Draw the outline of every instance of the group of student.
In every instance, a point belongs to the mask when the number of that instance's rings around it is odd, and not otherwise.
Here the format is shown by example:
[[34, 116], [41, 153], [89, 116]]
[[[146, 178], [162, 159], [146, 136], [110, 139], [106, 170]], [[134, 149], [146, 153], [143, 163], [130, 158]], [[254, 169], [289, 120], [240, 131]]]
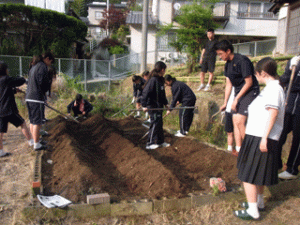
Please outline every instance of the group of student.
[[[231, 134], [228, 140], [235, 141], [236, 149], [229, 148], [237, 157], [238, 178], [242, 181], [247, 200], [240, 205], [246, 209], [234, 211], [235, 216], [247, 220], [258, 219], [261, 211], [265, 209], [263, 196], [264, 186], [274, 185], [278, 183], [278, 178], [285, 179], [296, 179], [300, 162], [300, 121], [299, 117], [300, 111], [300, 56], [293, 57], [288, 63], [284, 73], [280, 78], [277, 74], [277, 64], [275, 60], [269, 57], [263, 58], [254, 66], [248, 57], [234, 52], [232, 44], [228, 40], [223, 40], [214, 44], [214, 49], [219, 57], [226, 62], [225, 67], [226, 84], [223, 104], [219, 109], [226, 112], [227, 121], [225, 125], [227, 132]], [[167, 116], [178, 103], [182, 103], [183, 108], [187, 106], [195, 106], [196, 97], [190, 88], [185, 84], [168, 75], [164, 77], [166, 66], [163, 62], [157, 62], [143, 86], [140, 94], [141, 104], [144, 112], [149, 111], [151, 122], [146, 149], [152, 149], [171, 146], [164, 142], [162, 108], [166, 106]], [[180, 121], [180, 127], [179, 136], [185, 136], [191, 124], [193, 116], [193, 109], [184, 109], [179, 113]], [[293, 130], [292, 145], [286, 170], [278, 174], [278, 171], [282, 169], [281, 152], [287, 136]], [[294, 66], [296, 72], [287, 103], [284, 89], [287, 90], [291, 75], [291, 71]], [[171, 86], [173, 98], [170, 108], [165, 95], [164, 84]], [[265, 86], [260, 92], [259, 83]]]
[[[141, 109], [147, 113], [146, 117], [150, 116], [150, 124], [146, 149], [155, 149], [161, 147], [169, 147], [171, 144], [164, 141], [163, 122], [163, 114], [164, 106], [167, 111], [166, 115], [169, 115], [174, 108], [179, 104], [181, 104], [179, 112], [180, 130], [174, 135], [178, 137], [185, 137], [189, 130], [193, 120], [196, 97], [192, 90], [184, 83], [177, 80], [170, 75], [164, 77], [167, 66], [163, 61], [157, 61], [152, 72], [145, 71], [143, 74], [143, 78], [135, 75], [132, 77], [133, 85], [133, 93], [134, 95], [132, 103], [136, 100], [137, 101], [136, 105], [137, 109], [143, 108]], [[171, 87], [173, 98], [171, 105], [169, 107], [165, 91], [165, 84]], [[140, 111], [138, 111], [136, 116], [140, 117]]]

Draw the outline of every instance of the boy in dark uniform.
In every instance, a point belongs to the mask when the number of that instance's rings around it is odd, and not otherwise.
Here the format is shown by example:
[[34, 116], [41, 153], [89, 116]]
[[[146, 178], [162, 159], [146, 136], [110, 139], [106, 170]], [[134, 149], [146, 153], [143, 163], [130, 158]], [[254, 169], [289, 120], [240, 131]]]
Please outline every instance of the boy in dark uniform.
[[258, 82], [254, 74], [254, 68], [252, 62], [245, 56], [233, 52], [234, 50], [232, 45], [228, 40], [223, 40], [216, 44], [215, 48], [217, 53], [222, 60], [226, 61], [224, 73], [226, 77], [226, 83], [224, 103], [220, 108], [221, 111], [225, 110], [233, 86], [235, 89], [235, 93], [233, 102], [231, 108], [233, 114], [233, 118], [234, 132], [236, 148], [233, 154], [237, 155], [240, 149], [243, 140], [245, 135], [245, 126], [248, 114], [248, 107], [250, 103], [254, 100], [259, 93], [259, 87]]
[[15, 91], [17, 91], [16, 87], [23, 85], [27, 81], [23, 78], [14, 78], [8, 76], [8, 67], [6, 63], [0, 61], [0, 133], [0, 157], [3, 157], [9, 155], [9, 153], [3, 151], [3, 134], [7, 132], [8, 127], [8, 123], [12, 123], [13, 125], [17, 127], [21, 126], [22, 132], [26, 138], [30, 146], [34, 145], [33, 144], [33, 140], [24, 120], [20, 115], [16, 104], [14, 95]]
[[83, 99], [83, 98], [81, 94], [77, 94], [75, 100], [70, 103], [67, 107], [67, 111], [70, 115], [72, 110], [74, 114], [74, 117], [77, 117], [79, 114], [84, 116], [87, 117], [89, 112], [93, 110], [93, 107], [87, 100]]
[[[131, 103], [133, 104], [136, 100], [136, 109], [140, 109], [141, 107], [141, 100], [143, 88], [146, 82], [142, 77], [135, 75], [132, 77], [133, 87], [133, 98]], [[135, 117], [140, 117], [140, 111], [137, 111], [137, 113]]]
[[[165, 83], [169, 86], [171, 87], [173, 98], [172, 102], [170, 106], [170, 110], [167, 111], [167, 115], [171, 113], [172, 108], [176, 107], [176, 103], [181, 103], [183, 108], [184, 107], [193, 107], [195, 106], [196, 98], [195, 94], [193, 92], [185, 83], [178, 81], [170, 75], [166, 75], [165, 78]], [[180, 137], [185, 137], [189, 130], [193, 120], [194, 113], [194, 109], [180, 109], [179, 112], [179, 117], [180, 129], [175, 135], [175, 136]]]
[[[200, 61], [201, 66], [200, 79], [201, 83], [197, 91], [199, 91], [204, 88], [204, 92], [210, 90], [210, 85], [212, 81], [214, 74], [216, 59], [216, 53], [214, 48], [215, 44], [219, 41], [215, 40], [214, 33], [214, 29], [210, 28], [212, 29], [208, 29], [207, 34], [208, 40], [203, 50], [202, 51]], [[205, 72], [206, 74], [208, 70], [209, 76], [208, 82], [206, 86], [204, 84], [205, 76]]]
[[287, 89], [290, 81], [292, 67], [295, 66], [295, 74], [290, 93], [288, 97], [285, 111], [283, 131], [279, 140], [279, 148], [280, 152], [279, 156], [279, 168], [282, 168], [282, 162], [281, 157], [282, 147], [286, 141], [288, 135], [292, 130], [293, 136], [292, 143], [287, 163], [287, 169], [278, 175], [280, 179], [296, 179], [299, 172], [298, 168], [300, 164], [300, 62], [300, 56], [294, 56], [287, 64], [284, 74], [280, 77], [280, 81], [283, 86]]

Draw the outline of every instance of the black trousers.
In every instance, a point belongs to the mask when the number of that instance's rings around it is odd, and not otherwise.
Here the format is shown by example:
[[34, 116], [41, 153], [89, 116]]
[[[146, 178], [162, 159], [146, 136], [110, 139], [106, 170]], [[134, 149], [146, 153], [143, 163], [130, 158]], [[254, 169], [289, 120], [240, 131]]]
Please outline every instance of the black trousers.
[[150, 120], [151, 120], [148, 136], [147, 145], [156, 144], [160, 144], [164, 143], [164, 139], [163, 124], [162, 111], [149, 111]]
[[285, 143], [287, 138], [287, 136], [291, 131], [293, 132], [293, 136], [291, 148], [288, 159], [287, 164], [287, 172], [288, 172], [294, 175], [297, 175], [299, 171], [298, 168], [300, 164], [300, 144], [299, 146], [300, 140], [300, 115], [297, 115], [289, 113], [285, 113], [283, 130], [281, 136], [279, 140], [279, 168], [282, 168], [282, 161], [281, 159], [282, 147]]
[[[179, 115], [180, 131], [183, 135], [184, 134], [189, 131], [191, 125], [193, 120], [194, 114], [194, 109], [180, 109], [179, 111]], [[182, 106], [182, 107], [186, 107], [185, 106]], [[187, 107], [189, 107], [190, 106], [186, 106]]]

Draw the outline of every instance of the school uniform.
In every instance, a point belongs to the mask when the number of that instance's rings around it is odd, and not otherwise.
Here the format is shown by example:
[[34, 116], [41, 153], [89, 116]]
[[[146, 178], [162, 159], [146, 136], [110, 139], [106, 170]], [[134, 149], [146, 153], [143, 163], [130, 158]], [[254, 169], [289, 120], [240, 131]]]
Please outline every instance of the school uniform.
[[[286, 141], [288, 133], [293, 132], [293, 136], [291, 148], [287, 163], [287, 169], [286, 171], [293, 175], [297, 175], [299, 171], [298, 168], [300, 164], [300, 64], [297, 64], [295, 72], [295, 76], [291, 87], [291, 91], [288, 100], [285, 111], [284, 124], [283, 130], [279, 142], [279, 148], [280, 152], [279, 157], [279, 168], [282, 168], [282, 162], [281, 157], [282, 147]], [[291, 73], [290, 66], [290, 62], [288, 62], [284, 73], [280, 78], [281, 83], [287, 90], [290, 79]]]
[[207, 71], [212, 72], [214, 72], [215, 68], [216, 58], [216, 52], [214, 48], [215, 45], [218, 41], [215, 39], [211, 40], [208, 40], [205, 45], [204, 50], [205, 48], [205, 52], [203, 56], [203, 59], [201, 67], [201, 71], [206, 73]]
[[138, 104], [139, 103], [141, 102], [141, 100], [143, 88], [146, 82], [142, 77], [140, 80], [140, 83], [136, 84], [137, 83], [133, 83], [133, 95], [135, 98]]
[[[283, 127], [285, 98], [284, 93], [282, 88], [277, 80], [273, 80], [268, 82], [265, 88], [259, 95], [249, 106], [249, 110], [248, 119], [246, 127], [246, 135], [241, 147], [237, 163], [238, 173], [238, 177], [241, 181], [257, 185], [273, 185], [278, 183], [278, 143]], [[267, 144], [268, 152], [260, 152], [260, 143], [266, 127], [268, 123], [269, 113], [267, 108], [273, 108], [278, 109], [278, 115], [275, 123], [267, 139]]]
[[[178, 81], [173, 81], [172, 84], [171, 89], [173, 97], [173, 99], [170, 108], [172, 108], [176, 107], [177, 102], [181, 103], [182, 105], [180, 106], [185, 107], [195, 107], [196, 97], [194, 93], [189, 87], [189, 86], [182, 82]], [[180, 109], [179, 112], [180, 129], [180, 133], [184, 135], [188, 132], [192, 123], [194, 114], [194, 109]]]
[[157, 144], [159, 145], [164, 143], [163, 122], [162, 115], [163, 111], [161, 110], [150, 110], [153, 109], [158, 108], [162, 108], [169, 103], [168, 102], [166, 98], [166, 97], [164, 85], [164, 78], [162, 77], [154, 76], [147, 82], [143, 90], [142, 95], [141, 101], [142, 107], [150, 109], [149, 111], [150, 121], [150, 126], [148, 135], [147, 146], [149, 146], [153, 144]]
[[74, 114], [74, 117], [77, 117], [78, 115], [83, 113], [84, 112], [85, 112], [85, 116], [88, 116], [88, 113], [93, 110], [93, 106], [87, 101], [88, 100], [82, 99], [82, 104], [75, 104], [76, 102], [75, 100], [70, 103], [67, 107], [67, 111], [69, 114], [72, 110]]
[[233, 127], [233, 122], [232, 117], [231, 108], [234, 98], [234, 86], [231, 91], [231, 93], [228, 101], [226, 106], [225, 113], [225, 131], [228, 133], [232, 133], [233, 131], [234, 125]]
[[50, 84], [48, 73], [48, 69], [47, 65], [43, 62], [39, 62], [31, 68], [29, 72], [28, 83], [25, 99], [27, 105], [30, 123], [34, 125], [39, 125], [43, 123], [44, 117], [45, 105], [44, 105], [46, 98], [46, 93], [49, 89], [49, 82]]
[[19, 113], [15, 100], [14, 92], [14, 88], [22, 85], [27, 81], [23, 78], [17, 78], [11, 77], [7, 75], [3, 75], [5, 76], [0, 76], [0, 132], [2, 133], [6, 133], [8, 128], [8, 124], [9, 122], [13, 124], [13, 125], [17, 127], [23, 124], [24, 123], [24, 119], [19, 115]]
[[224, 72], [225, 76], [229, 78], [232, 84], [235, 89], [235, 96], [238, 96], [237, 95], [243, 87], [245, 83], [245, 78], [251, 75], [253, 83], [252, 85], [245, 95], [240, 98], [238, 103], [237, 106], [237, 111], [232, 113], [238, 113], [247, 116], [248, 112], [248, 106], [255, 98], [259, 93], [259, 85], [256, 78], [254, 74], [254, 68], [252, 63], [249, 59], [249, 58], [243, 55], [235, 53], [234, 56], [233, 60], [229, 61], [226, 62], [225, 66], [225, 70]]

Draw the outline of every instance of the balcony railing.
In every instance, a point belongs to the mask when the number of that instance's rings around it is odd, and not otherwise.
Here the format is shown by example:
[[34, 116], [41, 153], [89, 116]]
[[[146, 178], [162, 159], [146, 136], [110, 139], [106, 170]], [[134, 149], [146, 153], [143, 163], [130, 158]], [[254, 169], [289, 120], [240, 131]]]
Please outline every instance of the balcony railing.
[[242, 18], [249, 19], [249, 18], [256, 19], [278, 19], [278, 15], [275, 15], [271, 12], [264, 13], [260, 12], [238, 12], [237, 16], [238, 16], [239, 19], [244, 19]]

